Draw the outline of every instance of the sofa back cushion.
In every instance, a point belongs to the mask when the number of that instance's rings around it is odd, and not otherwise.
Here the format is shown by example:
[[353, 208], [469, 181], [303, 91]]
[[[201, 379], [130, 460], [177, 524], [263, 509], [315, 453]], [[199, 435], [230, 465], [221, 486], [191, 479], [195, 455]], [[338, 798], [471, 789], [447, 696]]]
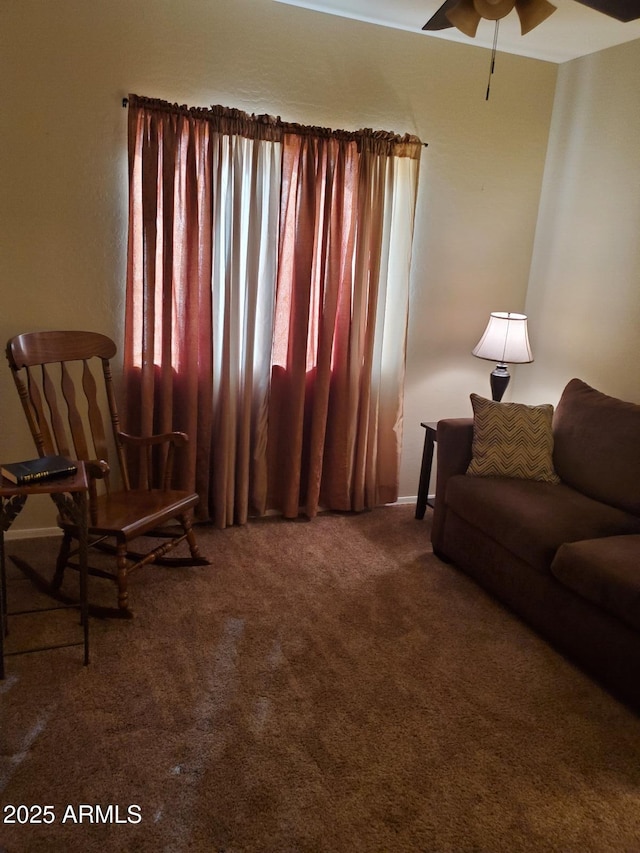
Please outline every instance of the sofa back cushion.
[[640, 405], [623, 401], [600, 392], [579, 379], [572, 379], [567, 385], [555, 410], [553, 423], [554, 439], [554, 466], [562, 481], [590, 497], [640, 516]]

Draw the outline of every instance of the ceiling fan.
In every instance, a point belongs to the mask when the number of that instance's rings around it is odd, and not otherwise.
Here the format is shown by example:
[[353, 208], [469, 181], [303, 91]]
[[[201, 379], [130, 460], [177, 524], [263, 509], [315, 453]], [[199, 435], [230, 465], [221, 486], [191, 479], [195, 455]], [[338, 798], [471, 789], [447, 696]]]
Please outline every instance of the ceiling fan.
[[[443, 4], [421, 29], [428, 31], [442, 30], [454, 26], [469, 37], [475, 37], [478, 25], [481, 19], [497, 21], [506, 16], [515, 8], [520, 20], [522, 36], [529, 32], [549, 17], [557, 8], [547, 0], [446, 0]], [[584, 5], [622, 22], [626, 22], [640, 18], [640, 0], [576, 0]]]
[[[499, 22], [515, 8], [520, 21], [521, 32], [523, 36], [547, 19], [558, 8], [547, 0], [446, 0], [422, 28], [426, 31], [435, 31], [455, 27], [470, 38], [475, 37], [480, 20], [484, 19], [496, 22], [488, 83], [485, 100], [489, 99], [491, 80], [494, 71], [497, 46]], [[640, 18], [640, 0], [578, 0], [576, 1], [606, 15], [622, 22], [628, 22]]]

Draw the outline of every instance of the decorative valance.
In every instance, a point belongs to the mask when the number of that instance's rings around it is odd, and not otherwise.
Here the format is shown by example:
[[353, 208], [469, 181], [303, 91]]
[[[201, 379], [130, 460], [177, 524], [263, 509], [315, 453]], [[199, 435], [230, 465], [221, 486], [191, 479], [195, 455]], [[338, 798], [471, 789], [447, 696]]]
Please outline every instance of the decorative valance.
[[400, 135], [394, 132], [366, 128], [354, 131], [303, 125], [284, 121], [278, 116], [250, 114], [239, 109], [215, 105], [208, 107], [191, 107], [131, 94], [128, 99], [129, 109], [142, 109], [183, 116], [211, 123], [217, 132], [249, 138], [270, 141], [281, 141], [284, 135], [288, 134], [318, 138], [334, 138], [339, 140], [356, 142], [359, 150], [368, 150], [374, 153], [419, 159], [423, 144], [417, 136], [409, 134]]

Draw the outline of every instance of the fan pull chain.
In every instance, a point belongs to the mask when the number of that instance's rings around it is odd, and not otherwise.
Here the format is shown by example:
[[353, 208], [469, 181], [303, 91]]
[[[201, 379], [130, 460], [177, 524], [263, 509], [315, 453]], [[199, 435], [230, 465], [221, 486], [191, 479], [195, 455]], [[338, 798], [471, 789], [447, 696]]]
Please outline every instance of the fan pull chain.
[[486, 93], [486, 100], [488, 101], [490, 93], [491, 79], [494, 72], [495, 64], [495, 59], [497, 50], [497, 46], [499, 26], [499, 19], [497, 19], [495, 23], [495, 27], [493, 44], [492, 49], [490, 70]]

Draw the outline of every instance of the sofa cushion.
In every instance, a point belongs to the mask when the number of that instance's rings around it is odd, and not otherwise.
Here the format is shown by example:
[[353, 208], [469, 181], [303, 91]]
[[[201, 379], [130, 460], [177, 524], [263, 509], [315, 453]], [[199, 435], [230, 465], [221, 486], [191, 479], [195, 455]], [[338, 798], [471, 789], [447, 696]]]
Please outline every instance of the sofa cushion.
[[608, 505], [595, 501], [563, 484], [555, 485], [545, 482], [512, 478], [488, 477], [481, 478], [464, 475], [450, 477], [446, 488], [445, 499], [448, 510], [452, 511], [539, 571], [548, 572], [557, 549], [565, 542], [631, 533], [640, 534], [640, 518]]
[[563, 482], [591, 497], [640, 516], [640, 405], [616, 399], [594, 389], [579, 379], [572, 379], [565, 388], [554, 414], [554, 460], [555, 468]]
[[552, 416], [554, 408], [550, 405], [532, 406], [516, 403], [499, 403], [471, 393], [471, 400], [474, 412], [472, 459], [466, 473], [473, 476], [501, 476], [558, 483], [559, 479], [555, 472], [552, 459], [553, 449]]
[[551, 567], [553, 575], [566, 586], [612, 615], [624, 621], [636, 630], [640, 630], [640, 535], [626, 535], [563, 544], [559, 549]]

